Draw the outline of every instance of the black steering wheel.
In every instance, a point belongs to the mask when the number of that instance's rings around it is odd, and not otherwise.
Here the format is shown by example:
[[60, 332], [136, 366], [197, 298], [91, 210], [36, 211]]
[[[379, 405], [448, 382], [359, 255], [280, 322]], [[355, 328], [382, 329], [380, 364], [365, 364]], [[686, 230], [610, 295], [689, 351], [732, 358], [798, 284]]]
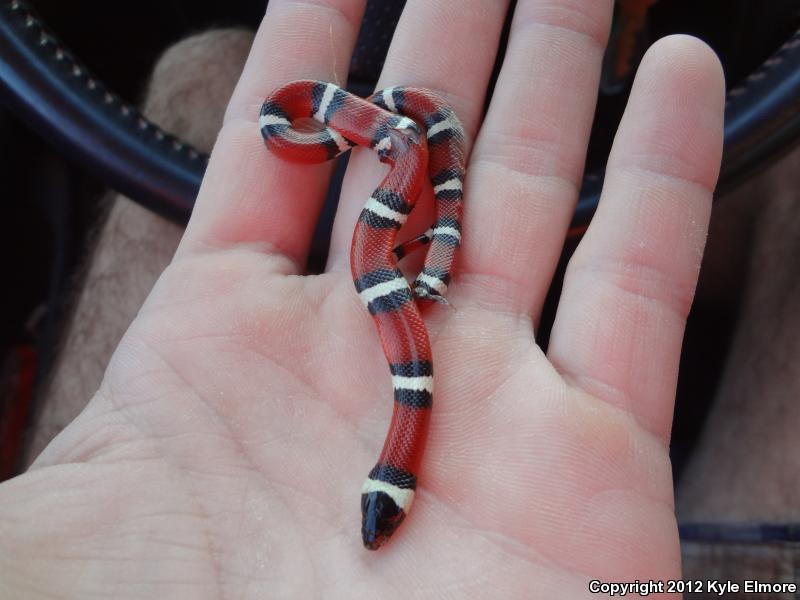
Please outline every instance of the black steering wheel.
[[[52, 35], [24, 0], [0, 0], [0, 96], [26, 123], [63, 153], [114, 189], [177, 223], [187, 221], [207, 163], [205, 156], [144, 118], [135, 108], [115, 95]], [[729, 86], [726, 112], [724, 156], [719, 188], [729, 188], [800, 139], [800, 33], [793, 22], [785, 33], [778, 26], [768, 56]], [[604, 80], [593, 136], [611, 139], [631, 80], [623, 75], [617, 81]], [[598, 201], [604, 163], [592, 165], [590, 145], [590, 160], [573, 223], [573, 232], [581, 231], [589, 223]], [[374, 36], [369, 6], [361, 34], [388, 40], [391, 35]], [[655, 7], [665, 12], [682, 9], [679, 1], [663, 0]], [[603, 123], [604, 93], [608, 96], [608, 116]], [[398, 16], [404, 1], [393, 2]], [[639, 42], [645, 37], [640, 30], [636, 35]], [[796, 3], [790, 14], [798, 17]], [[386, 23], [382, 27], [393, 27], [395, 23]]]

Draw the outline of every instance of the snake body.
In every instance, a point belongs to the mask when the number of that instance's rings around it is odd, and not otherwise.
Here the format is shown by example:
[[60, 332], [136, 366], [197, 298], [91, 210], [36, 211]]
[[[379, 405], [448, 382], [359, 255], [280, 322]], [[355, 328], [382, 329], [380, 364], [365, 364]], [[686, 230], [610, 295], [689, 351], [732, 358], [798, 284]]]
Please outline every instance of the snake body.
[[[361, 496], [363, 544], [374, 551], [388, 539], [407, 515], [414, 497], [428, 429], [433, 391], [433, 368], [429, 337], [420, 312], [420, 304], [444, 301], [455, 253], [461, 242], [461, 221], [465, 154], [463, 129], [453, 110], [441, 99], [428, 90], [404, 87], [387, 88], [364, 100], [330, 83], [302, 79], [281, 86], [266, 99], [260, 111], [260, 128], [269, 150], [292, 162], [315, 163], [330, 160], [357, 145], [371, 148], [392, 168], [364, 205], [355, 228], [351, 250], [351, 267], [356, 290], [375, 322], [392, 377], [394, 392], [394, 412], [380, 457], [364, 483]], [[428, 176], [434, 190], [436, 221], [425, 233], [396, 247], [396, 236], [416, 202]], [[428, 248], [423, 268], [410, 287], [397, 265], [398, 259], [423, 246]], [[297, 127], [299, 120], [311, 118], [317, 123], [315, 130]]]

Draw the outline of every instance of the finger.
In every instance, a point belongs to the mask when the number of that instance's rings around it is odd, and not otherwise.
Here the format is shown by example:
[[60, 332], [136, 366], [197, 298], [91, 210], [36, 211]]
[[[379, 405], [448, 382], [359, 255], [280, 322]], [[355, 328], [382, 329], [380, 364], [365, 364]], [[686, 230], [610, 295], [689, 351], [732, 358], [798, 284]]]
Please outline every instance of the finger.
[[719, 60], [703, 42], [686, 36], [673, 36], [659, 41], [647, 53], [641, 65], [609, 159], [605, 184], [597, 213], [569, 265], [550, 343], [549, 357], [559, 371], [574, 385], [632, 413], [642, 426], [666, 440], [669, 434], [679, 358], [685, 320], [693, 298], [706, 235], [712, 194], [720, 165], [723, 127], [724, 83]]
[[[473, 139], [479, 124], [488, 83], [494, 63], [507, 5], [506, 0], [409, 0], [398, 24], [377, 89], [399, 85], [427, 88], [441, 96], [452, 106], [465, 128], [468, 139]], [[348, 168], [334, 225], [328, 270], [348, 270], [350, 246], [354, 224], [364, 203], [381, 178], [382, 169], [371, 152], [354, 152]], [[418, 225], [419, 233], [430, 225], [432, 212], [428, 213], [428, 222], [422, 224], [422, 210], [416, 209], [408, 226], [409, 231]]]
[[609, 29], [613, 6], [612, 1], [586, 2], [579, 0], [520, 0], [512, 25], [507, 53], [490, 107], [474, 151], [467, 174], [463, 249], [455, 294], [495, 310], [538, 317], [563, 245], [565, 236], [576, 203], [595, 106], [603, 53]]
[[240, 80], [233, 94], [180, 252], [205, 247], [222, 247], [250, 242], [270, 254], [290, 259], [284, 263], [286, 271], [295, 272], [302, 270], [320, 208], [327, 186], [331, 165], [297, 165], [275, 157], [265, 148], [258, 126], [259, 109], [266, 95], [283, 83], [302, 78], [328, 80], [344, 85], [350, 58], [366, 0], [273, 0], [269, 5]]

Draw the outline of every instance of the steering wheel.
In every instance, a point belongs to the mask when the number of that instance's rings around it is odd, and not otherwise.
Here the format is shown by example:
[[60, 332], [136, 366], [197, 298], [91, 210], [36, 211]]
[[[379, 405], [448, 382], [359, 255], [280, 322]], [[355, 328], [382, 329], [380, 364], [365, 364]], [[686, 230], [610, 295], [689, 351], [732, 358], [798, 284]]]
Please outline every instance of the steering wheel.
[[[132, 106], [113, 93], [49, 31], [24, 0], [0, 0], [0, 97], [31, 127], [60, 151], [108, 185], [169, 219], [179, 222], [187, 221], [207, 163], [207, 157], [146, 119]], [[799, 30], [778, 41], [778, 50], [728, 90], [727, 98], [724, 157], [719, 186], [723, 190], [734, 185], [800, 139], [800, 34]], [[572, 233], [581, 232], [590, 220], [598, 201], [603, 171], [602, 164], [592, 167], [590, 160], [573, 223]], [[625, 73], [616, 81], [604, 81], [604, 87], [612, 93], [621, 89], [623, 107], [626, 84]], [[604, 123], [612, 135], [617, 123]], [[603, 130], [603, 119], [597, 119], [595, 129]], [[368, 17], [362, 29], [362, 37], [370, 25]], [[403, 1], [393, 3], [402, 9]], [[620, 0], [617, 8], [627, 3]]]

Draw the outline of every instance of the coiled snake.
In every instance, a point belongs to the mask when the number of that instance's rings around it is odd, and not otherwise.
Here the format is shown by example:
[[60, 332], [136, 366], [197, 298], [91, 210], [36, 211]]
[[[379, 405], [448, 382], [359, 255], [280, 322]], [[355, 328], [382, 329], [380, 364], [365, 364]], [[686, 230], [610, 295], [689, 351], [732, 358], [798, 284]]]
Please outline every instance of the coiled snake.
[[[260, 128], [269, 150], [292, 162], [317, 163], [329, 160], [357, 145], [371, 148], [392, 168], [367, 201], [356, 224], [351, 250], [351, 268], [357, 292], [374, 319], [392, 377], [395, 407], [383, 449], [362, 488], [362, 536], [365, 547], [377, 550], [404, 520], [413, 500], [429, 422], [433, 390], [433, 366], [428, 334], [418, 306], [427, 302], [444, 302], [455, 253], [461, 242], [461, 222], [465, 153], [463, 128], [452, 109], [443, 100], [427, 90], [396, 86], [376, 93], [366, 100], [351, 94], [330, 83], [302, 79], [281, 86], [266, 99], [260, 112]], [[397, 247], [396, 236], [417, 201], [427, 175], [434, 189], [436, 220], [427, 232]], [[423, 269], [410, 286], [397, 265], [398, 259], [423, 246], [428, 247]], [[297, 128], [292, 123], [308, 117], [320, 124], [315, 132]]]

